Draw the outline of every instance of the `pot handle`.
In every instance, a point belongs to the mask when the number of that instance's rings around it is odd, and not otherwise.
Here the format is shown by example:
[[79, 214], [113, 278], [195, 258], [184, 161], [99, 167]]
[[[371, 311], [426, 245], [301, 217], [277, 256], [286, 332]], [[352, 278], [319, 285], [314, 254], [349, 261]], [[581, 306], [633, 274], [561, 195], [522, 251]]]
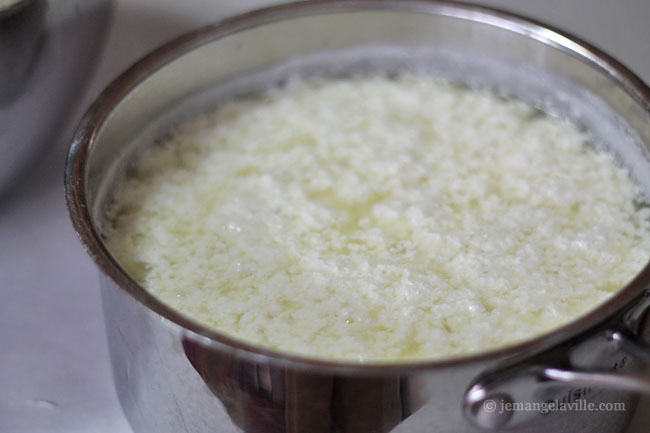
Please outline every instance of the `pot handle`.
[[[626, 330], [606, 329], [537, 356], [507, 365], [479, 376], [465, 393], [463, 404], [464, 414], [473, 424], [486, 430], [496, 430], [506, 427], [524, 426], [534, 421], [540, 414], [555, 410], [592, 410], [593, 403], [584, 400], [594, 388], [646, 394], [650, 395], [650, 376], [642, 370], [650, 365], [650, 351], [639, 336], [650, 307], [650, 293], [646, 292], [639, 303], [622, 317]], [[611, 403], [611, 410], [625, 410], [616, 406], [623, 403]]]

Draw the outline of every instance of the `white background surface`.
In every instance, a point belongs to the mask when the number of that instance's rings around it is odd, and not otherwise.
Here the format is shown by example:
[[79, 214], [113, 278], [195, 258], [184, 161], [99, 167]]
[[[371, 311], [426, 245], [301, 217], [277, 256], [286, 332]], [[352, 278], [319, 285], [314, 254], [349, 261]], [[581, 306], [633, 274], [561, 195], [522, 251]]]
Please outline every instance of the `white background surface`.
[[[72, 131], [83, 110], [100, 90], [118, 73], [149, 50], [174, 36], [232, 13], [272, 3], [264, 0], [117, 0], [111, 30], [95, 75], [83, 99], [61, 136], [9, 196], [0, 197], [0, 433], [131, 433], [116, 399], [111, 378], [95, 269], [74, 234], [64, 205], [62, 183], [64, 158]], [[492, 0], [479, 3], [496, 5], [546, 21], [590, 41], [616, 57], [642, 77], [646, 82], [650, 82], [650, 0]]]

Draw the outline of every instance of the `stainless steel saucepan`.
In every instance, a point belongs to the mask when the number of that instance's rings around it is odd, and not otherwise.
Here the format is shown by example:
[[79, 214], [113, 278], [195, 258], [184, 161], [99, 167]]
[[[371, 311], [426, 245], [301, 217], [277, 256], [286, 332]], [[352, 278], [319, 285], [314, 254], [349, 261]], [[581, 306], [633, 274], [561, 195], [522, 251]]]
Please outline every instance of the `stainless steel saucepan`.
[[648, 267], [600, 307], [557, 330], [513, 346], [454, 359], [405, 363], [366, 364], [320, 360], [288, 355], [242, 343], [174, 311], [140, 287], [113, 258], [101, 239], [102, 214], [114, 183], [140, 145], [163, 133], [177, 118], [202, 110], [224, 98], [261, 86], [264, 80], [278, 81], [294, 73], [338, 75], [360, 70], [424, 70], [519, 97], [580, 124], [628, 167], [643, 189], [650, 192], [650, 89], [616, 60], [578, 39], [543, 24], [499, 11], [462, 3], [416, 0], [318, 0], [273, 7], [232, 18], [181, 37], [157, 50], [130, 68], [104, 91], [83, 118], [70, 150], [65, 173], [66, 198], [76, 231], [100, 269], [103, 305], [115, 383], [124, 410], [135, 432], [365, 432], [416, 432], [465, 433], [487, 431], [540, 432], [624, 432], [637, 409], [638, 393], [650, 393], [647, 311], [650, 306], [650, 271]]

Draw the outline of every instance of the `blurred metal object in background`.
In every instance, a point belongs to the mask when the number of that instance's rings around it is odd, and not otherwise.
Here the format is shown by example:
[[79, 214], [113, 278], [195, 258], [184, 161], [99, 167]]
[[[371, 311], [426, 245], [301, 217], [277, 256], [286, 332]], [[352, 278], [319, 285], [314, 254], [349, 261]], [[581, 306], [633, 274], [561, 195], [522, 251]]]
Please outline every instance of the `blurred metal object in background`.
[[33, 0], [0, 0], [0, 17], [9, 16], [21, 11], [30, 4], [33, 3]]
[[1, 61], [0, 66], [0, 104], [4, 106], [12, 103], [18, 96], [23, 89], [31, 67], [34, 63], [38, 47], [38, 43], [41, 39], [45, 15], [45, 2], [40, 0], [31, 1], [25, 0], [24, 1], [12, 2], [6, 5], [0, 5], [0, 57]]
[[112, 0], [0, 0], [0, 198], [10, 185], [48, 143], [53, 143], [82, 94], [97, 57], [108, 26]]

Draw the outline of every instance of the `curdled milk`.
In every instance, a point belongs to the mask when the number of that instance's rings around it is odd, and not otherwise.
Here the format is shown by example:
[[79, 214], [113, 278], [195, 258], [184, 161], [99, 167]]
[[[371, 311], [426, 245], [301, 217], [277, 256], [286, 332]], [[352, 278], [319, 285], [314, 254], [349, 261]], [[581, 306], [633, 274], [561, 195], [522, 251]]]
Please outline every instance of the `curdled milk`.
[[451, 85], [427, 76], [402, 75], [396, 78], [376, 77], [296, 81], [258, 96], [226, 103], [215, 111], [183, 124], [161, 146], [154, 146], [137, 161], [133, 174], [117, 187], [107, 217], [111, 223], [104, 234], [109, 248], [122, 265], [150, 292], [185, 315], [242, 340], [283, 351], [318, 357], [370, 361], [451, 357], [486, 350], [529, 338], [562, 325], [602, 303], [638, 273], [650, 257], [649, 209], [634, 204], [641, 200], [639, 188], [609, 154], [597, 151], [573, 124], [548, 116], [522, 102], [504, 99], [492, 92]]

